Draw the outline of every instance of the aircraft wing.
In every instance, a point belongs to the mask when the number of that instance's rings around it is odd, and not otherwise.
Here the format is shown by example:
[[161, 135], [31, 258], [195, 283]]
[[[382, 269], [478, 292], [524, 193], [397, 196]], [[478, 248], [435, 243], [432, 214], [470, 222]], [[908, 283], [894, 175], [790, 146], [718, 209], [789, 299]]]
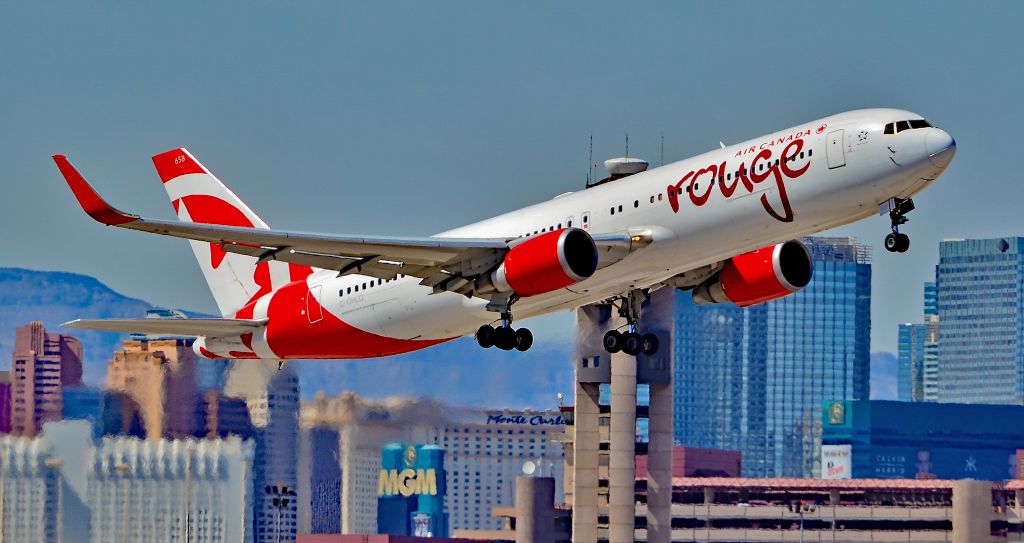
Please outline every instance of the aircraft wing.
[[[53, 158], [84, 211], [97, 221], [107, 225], [216, 244], [225, 251], [255, 257], [261, 261], [278, 260], [338, 271], [340, 275], [356, 273], [390, 279], [400, 274], [422, 278], [421, 284], [433, 287], [435, 292], [452, 291], [472, 296], [474, 285], [471, 279], [497, 267], [516, 240], [511, 238], [375, 237], [330, 235], [147, 219], [118, 210], [106, 202], [71, 164], [63, 154]], [[595, 241], [601, 254], [598, 267], [604, 267], [618, 261], [628, 253], [649, 243], [628, 232], [596, 236]]]
[[179, 319], [167, 319], [141, 318], [139, 319], [78, 319], [60, 325], [69, 328], [86, 329], [118, 332], [152, 334], [187, 337], [200, 336], [207, 336], [216, 337], [237, 335], [254, 332], [266, 325], [266, 320], [220, 319], [215, 318]]

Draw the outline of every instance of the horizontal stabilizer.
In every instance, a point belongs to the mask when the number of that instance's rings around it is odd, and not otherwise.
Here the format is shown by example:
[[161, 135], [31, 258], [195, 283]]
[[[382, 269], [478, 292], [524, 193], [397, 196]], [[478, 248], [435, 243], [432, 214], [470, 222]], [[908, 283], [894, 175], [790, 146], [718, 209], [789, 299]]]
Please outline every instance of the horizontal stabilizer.
[[185, 319], [165, 319], [143, 318], [141, 319], [79, 319], [63, 324], [63, 327], [117, 332], [151, 334], [171, 336], [192, 337], [200, 336], [211, 337], [221, 337], [238, 335], [255, 332], [266, 325], [266, 320], [224, 319], [209, 318]]

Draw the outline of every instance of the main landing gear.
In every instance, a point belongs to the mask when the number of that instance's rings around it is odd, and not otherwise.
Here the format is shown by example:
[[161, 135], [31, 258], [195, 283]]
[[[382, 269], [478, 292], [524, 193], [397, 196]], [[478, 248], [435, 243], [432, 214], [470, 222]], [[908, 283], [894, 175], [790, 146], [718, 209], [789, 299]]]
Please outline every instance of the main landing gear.
[[616, 329], [610, 330], [604, 335], [603, 346], [608, 353], [615, 353], [621, 351], [630, 356], [635, 356], [641, 353], [648, 355], [654, 355], [658, 350], [660, 341], [657, 336], [651, 333], [641, 334], [637, 331], [641, 312], [641, 305], [645, 300], [647, 296], [642, 290], [634, 289], [625, 296], [618, 298], [619, 303], [618, 314], [627, 320], [627, 331], [623, 333]]
[[909, 221], [905, 215], [916, 208], [911, 198], [907, 199], [893, 198], [888, 203], [890, 209], [889, 214], [892, 232], [885, 237], [884, 244], [887, 251], [905, 253], [910, 247], [910, 238], [905, 234], [899, 232], [899, 226]]
[[526, 328], [512, 329], [512, 313], [507, 310], [501, 313], [501, 325], [497, 327], [486, 325], [481, 326], [476, 333], [476, 338], [479, 345], [484, 348], [496, 347], [502, 350], [509, 351], [513, 349], [520, 351], [526, 351], [533, 345], [533, 336], [531, 331]]

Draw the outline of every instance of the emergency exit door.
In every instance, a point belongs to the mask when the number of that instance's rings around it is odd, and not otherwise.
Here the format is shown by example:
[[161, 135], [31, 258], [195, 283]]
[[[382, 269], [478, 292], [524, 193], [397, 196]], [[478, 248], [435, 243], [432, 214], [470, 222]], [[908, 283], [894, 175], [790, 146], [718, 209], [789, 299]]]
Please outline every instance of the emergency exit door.
[[829, 169], [833, 169], [845, 166], [844, 130], [840, 129], [829, 132], [827, 136], [827, 160]]

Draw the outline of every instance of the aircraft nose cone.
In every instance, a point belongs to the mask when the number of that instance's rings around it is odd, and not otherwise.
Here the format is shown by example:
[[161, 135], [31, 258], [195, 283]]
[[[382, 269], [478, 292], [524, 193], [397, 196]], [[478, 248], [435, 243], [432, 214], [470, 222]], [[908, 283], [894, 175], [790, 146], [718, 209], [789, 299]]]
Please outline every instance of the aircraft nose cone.
[[937, 128], [932, 128], [925, 138], [925, 150], [931, 162], [937, 167], [944, 168], [949, 164], [955, 155], [956, 147], [955, 140], [946, 132]]

